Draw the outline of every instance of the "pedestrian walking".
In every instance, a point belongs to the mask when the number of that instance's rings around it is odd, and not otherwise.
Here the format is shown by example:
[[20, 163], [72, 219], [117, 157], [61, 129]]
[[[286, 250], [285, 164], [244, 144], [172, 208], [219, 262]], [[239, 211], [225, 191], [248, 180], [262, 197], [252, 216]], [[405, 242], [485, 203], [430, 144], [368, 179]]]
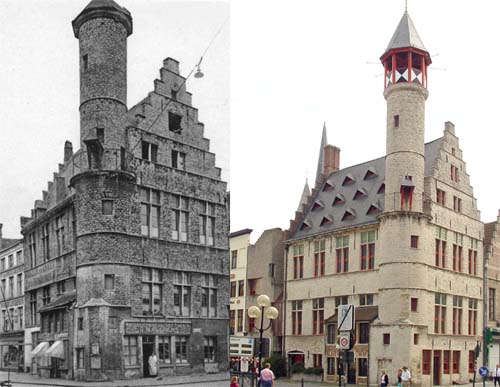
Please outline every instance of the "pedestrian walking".
[[402, 378], [401, 376], [403, 371], [400, 367], [398, 370], [397, 377], [397, 385], [398, 387], [402, 387]]
[[401, 375], [402, 382], [402, 386], [405, 387], [407, 387], [411, 385], [411, 374], [407, 366], [403, 366], [403, 371]]
[[238, 380], [238, 376], [234, 376], [231, 378], [230, 387], [239, 387]]
[[265, 368], [261, 370], [260, 377], [261, 387], [272, 387], [274, 386], [274, 382], [275, 376], [272, 370], [271, 369], [270, 363], [265, 363]]
[[493, 372], [494, 386], [496, 387], [498, 382], [499, 386], [500, 386], [500, 369], [498, 364], [497, 363], [495, 370]]
[[383, 387], [387, 387], [389, 383], [389, 379], [385, 369], [383, 369], [381, 375], [380, 382], [380, 386]]

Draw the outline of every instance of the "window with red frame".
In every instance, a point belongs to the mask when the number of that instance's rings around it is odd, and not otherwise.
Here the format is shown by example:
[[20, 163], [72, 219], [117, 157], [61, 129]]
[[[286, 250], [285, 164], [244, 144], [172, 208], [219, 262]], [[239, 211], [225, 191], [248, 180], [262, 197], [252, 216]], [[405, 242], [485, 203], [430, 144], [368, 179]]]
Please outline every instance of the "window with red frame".
[[292, 335], [301, 335], [302, 333], [302, 300], [297, 300], [299, 301], [292, 301]]
[[446, 294], [440, 293], [435, 293], [435, 305], [434, 328], [434, 333], [438, 333], [445, 334], [446, 318]]
[[411, 235], [411, 239], [410, 244], [411, 248], [418, 248], [418, 245], [419, 237], [415, 235]]
[[374, 269], [375, 252], [375, 248], [376, 230], [364, 232], [361, 233], [361, 270]]
[[249, 318], [249, 331], [251, 332], [255, 331], [256, 328], [255, 323], [255, 318]]
[[444, 350], [443, 353], [443, 374], [450, 374], [450, 351], [448, 350]]
[[248, 280], [248, 291], [250, 296], [255, 296], [256, 294], [256, 280]]
[[313, 304], [312, 310], [313, 316], [313, 333], [314, 335], [319, 334], [323, 334], [324, 330], [323, 325], [324, 327], [324, 298], [317, 298], [312, 300]]
[[461, 209], [462, 200], [459, 198], [455, 196], [453, 198], [453, 209], [458, 212], [461, 212], [462, 208]]
[[349, 236], [341, 236], [336, 238], [336, 273], [346, 272], [350, 271], [349, 270]]
[[293, 246], [293, 272], [294, 276], [293, 277], [294, 279], [298, 279], [303, 278], [303, 268], [304, 250], [304, 246], [302, 245], [295, 245], [297, 246]]
[[422, 359], [422, 374], [425, 375], [430, 375], [430, 371], [431, 355], [431, 350], [423, 350]]
[[388, 333], [384, 333], [383, 336], [383, 344], [385, 345], [389, 345], [390, 343], [390, 334]]
[[475, 351], [471, 350], [473, 351], [469, 351], [468, 367], [468, 371], [469, 373], [473, 373], [474, 372], [475, 358]]
[[325, 239], [318, 241], [314, 241], [314, 275], [315, 277], [320, 276], [324, 276], [325, 274]]
[[437, 188], [436, 194], [437, 198], [436, 199], [437, 203], [443, 205], [443, 206], [446, 205], [446, 192], [442, 190], [438, 189]]
[[411, 311], [413, 312], [417, 312], [418, 310], [418, 298], [411, 298]]
[[459, 373], [460, 355], [460, 351], [453, 351], [452, 354], [453, 358], [452, 365], [452, 372], [455, 373]]
[[475, 238], [470, 238], [470, 247], [468, 253], [468, 260], [469, 266], [468, 268], [469, 274], [473, 275], [477, 275], [477, 258], [478, 240], [474, 239]]
[[459, 296], [453, 296], [453, 311], [452, 315], [453, 319], [452, 324], [452, 334], [462, 335], [462, 314], [463, 298]]
[[463, 247], [459, 245], [453, 244], [453, 270], [455, 271], [462, 272], [462, 267], [463, 251]]
[[477, 331], [477, 303], [478, 305], [477, 299], [469, 299], [468, 321], [468, 335], [476, 335]]
[[446, 241], [438, 239], [436, 239], [435, 242], [435, 266], [445, 268], [446, 266]]
[[313, 367], [316, 368], [322, 368], [322, 354], [313, 354]]
[[450, 173], [451, 180], [458, 183], [459, 181], [459, 170], [456, 166], [452, 165], [451, 164]]

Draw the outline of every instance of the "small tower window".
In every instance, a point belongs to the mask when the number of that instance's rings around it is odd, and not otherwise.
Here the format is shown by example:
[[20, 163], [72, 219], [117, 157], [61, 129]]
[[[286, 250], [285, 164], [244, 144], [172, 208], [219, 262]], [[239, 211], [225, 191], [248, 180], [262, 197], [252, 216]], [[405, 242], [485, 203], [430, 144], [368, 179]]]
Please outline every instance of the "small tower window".
[[172, 100], [177, 100], [177, 90], [171, 89], [171, 96]]
[[113, 200], [104, 199], [106, 200], [102, 200], [102, 214], [105, 215], [113, 215]]
[[398, 128], [399, 126], [399, 115], [394, 115], [394, 128]]
[[169, 130], [176, 133], [180, 134], [182, 131], [181, 123], [182, 121], [182, 116], [171, 112], [170, 111], [168, 116], [169, 126]]
[[82, 58], [83, 62], [83, 69], [84, 71], [88, 70], [88, 54], [84, 54]]
[[415, 235], [411, 235], [410, 242], [410, 247], [415, 249], [418, 248], [419, 237]]

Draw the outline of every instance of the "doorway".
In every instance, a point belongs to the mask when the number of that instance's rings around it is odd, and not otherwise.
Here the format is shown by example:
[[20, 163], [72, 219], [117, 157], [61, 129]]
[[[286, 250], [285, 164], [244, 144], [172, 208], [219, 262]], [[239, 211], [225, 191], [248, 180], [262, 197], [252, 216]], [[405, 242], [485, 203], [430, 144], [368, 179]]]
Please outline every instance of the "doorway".
[[149, 369], [149, 365], [148, 361], [150, 356], [153, 354], [154, 350], [155, 336], [142, 336], [142, 342], [143, 364], [143, 376], [145, 377], [156, 376], [154, 375], [150, 375]]
[[348, 363], [347, 364], [347, 383], [350, 384], [356, 384], [356, 368], [354, 362], [350, 362]]
[[434, 351], [433, 360], [433, 385], [440, 385], [440, 380], [441, 360], [441, 351]]

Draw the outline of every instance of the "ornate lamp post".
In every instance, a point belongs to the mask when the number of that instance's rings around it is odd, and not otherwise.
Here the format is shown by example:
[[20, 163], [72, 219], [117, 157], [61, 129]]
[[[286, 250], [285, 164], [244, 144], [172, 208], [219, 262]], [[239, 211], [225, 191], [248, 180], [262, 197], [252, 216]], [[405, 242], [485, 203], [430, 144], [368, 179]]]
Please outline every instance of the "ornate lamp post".
[[[248, 316], [255, 319], [260, 317], [259, 340], [259, 386], [260, 384], [260, 380], [262, 365], [262, 345], [263, 333], [270, 328], [273, 320], [277, 319], [279, 312], [275, 307], [271, 306], [271, 302], [269, 296], [262, 294], [257, 298], [257, 306], [251, 306], [248, 310]], [[268, 327], [264, 328], [264, 315], [269, 321]]]

